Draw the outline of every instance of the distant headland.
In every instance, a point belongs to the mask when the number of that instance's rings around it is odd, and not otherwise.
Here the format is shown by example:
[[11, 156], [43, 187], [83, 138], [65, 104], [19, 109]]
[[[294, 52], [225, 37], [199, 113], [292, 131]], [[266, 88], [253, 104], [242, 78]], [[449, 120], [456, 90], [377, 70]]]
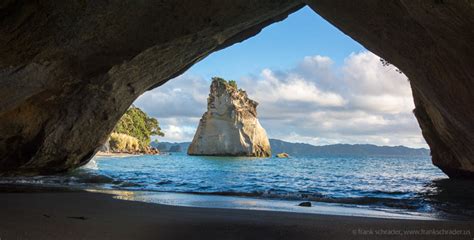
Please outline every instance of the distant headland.
[[[288, 142], [276, 139], [269, 139], [271, 147], [274, 153], [278, 153], [283, 152], [287, 153], [291, 156], [430, 156], [430, 150], [425, 148], [412, 148], [404, 146], [379, 146], [371, 144], [338, 144], [317, 146], [305, 143], [296, 143]], [[180, 152], [185, 153], [191, 142], [152, 142], [151, 145], [162, 152]]]
[[137, 107], [131, 106], [121, 118], [110, 135], [108, 139], [99, 151], [105, 153], [115, 153], [138, 154], [157, 154], [160, 152], [155, 148], [150, 145], [152, 135], [164, 136], [164, 133], [162, 132], [157, 119], [149, 116]]

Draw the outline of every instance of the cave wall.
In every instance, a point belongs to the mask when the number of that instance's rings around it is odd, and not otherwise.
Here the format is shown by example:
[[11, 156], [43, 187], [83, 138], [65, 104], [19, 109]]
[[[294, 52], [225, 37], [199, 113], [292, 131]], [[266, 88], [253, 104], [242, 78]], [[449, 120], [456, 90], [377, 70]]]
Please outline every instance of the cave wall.
[[408, 0], [386, 1], [369, 0], [359, 1], [329, 0], [307, 0], [308, 5], [319, 14], [341, 30], [373, 52], [400, 68], [409, 78], [416, 107], [414, 111], [425, 139], [430, 146], [433, 163], [451, 177], [474, 178], [474, 108], [470, 105], [474, 103], [474, 26], [474, 0]]
[[[211, 53], [257, 34], [263, 27], [280, 20], [304, 5], [298, 0], [203, 0], [189, 1], [183, 0], [165, 1], [143, 0], [106, 1], [102, 0], [34, 1], [7, 0], [0, 3], [0, 131], [0, 174], [49, 174], [73, 169], [86, 163], [105, 140], [116, 122], [134, 100], [145, 91], [158, 86], [181, 73], [193, 64]], [[433, 163], [451, 177], [474, 177], [474, 108], [470, 106], [474, 101], [473, 93], [474, 87], [474, 50], [471, 45], [474, 40], [474, 4], [472, 0], [395, 0], [391, 1], [369, 0], [352, 1], [344, 0], [305, 0], [307, 4], [320, 15], [367, 48], [400, 68], [410, 79], [416, 108], [414, 112], [418, 120], [424, 136], [431, 148]]]
[[177, 75], [212, 52], [257, 34], [266, 25], [284, 19], [287, 15], [303, 6], [300, 2], [288, 0], [273, 1], [269, 0], [208, 0], [190, 1], [184, 0], [162, 1], [149, 0], [107, 1], [92, 0], [86, 1], [13, 1], [0, 2], [0, 127], [0, 173], [5, 174], [48, 174], [70, 170], [87, 163], [112, 130], [116, 122], [137, 97], [148, 89], [158, 86]]

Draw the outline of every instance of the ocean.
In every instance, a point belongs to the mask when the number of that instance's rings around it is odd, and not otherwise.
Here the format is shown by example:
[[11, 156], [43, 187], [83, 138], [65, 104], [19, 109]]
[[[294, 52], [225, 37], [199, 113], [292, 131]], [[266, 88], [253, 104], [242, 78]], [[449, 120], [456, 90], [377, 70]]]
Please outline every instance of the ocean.
[[[133, 200], [185, 206], [237, 208], [278, 211], [289, 211], [364, 216], [372, 216], [402, 218], [460, 218], [474, 219], [474, 192], [471, 181], [451, 180], [432, 164], [429, 156], [405, 157], [333, 157], [314, 156], [312, 157], [268, 158], [189, 156], [183, 153], [175, 153], [167, 155], [148, 155], [124, 157], [96, 157], [87, 165], [70, 173], [53, 176], [41, 176], [26, 178], [2, 178], [0, 184], [27, 184], [79, 188], [91, 191], [107, 191], [117, 194], [118, 198]], [[301, 207], [297, 205], [304, 201], [312, 202], [312, 207]]]

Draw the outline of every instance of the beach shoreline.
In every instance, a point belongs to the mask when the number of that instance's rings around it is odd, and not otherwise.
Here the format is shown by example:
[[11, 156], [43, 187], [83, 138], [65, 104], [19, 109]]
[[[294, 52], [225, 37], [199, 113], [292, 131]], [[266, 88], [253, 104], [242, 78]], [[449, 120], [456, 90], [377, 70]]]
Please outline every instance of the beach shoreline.
[[442, 220], [433, 221], [429, 220], [387, 219], [380, 218], [299, 213], [271, 211], [175, 206], [117, 199], [114, 195], [97, 192], [74, 190], [63, 191], [46, 188], [32, 192], [26, 188], [4, 189], [0, 192], [0, 205], [2, 216], [0, 220], [0, 239], [471, 239], [474, 232], [474, 223], [470, 221]]
[[447, 219], [454, 220], [459, 220], [472, 219], [455, 215], [426, 212], [408, 211], [408, 209], [393, 209], [387, 208], [353, 204], [344, 204], [310, 201], [311, 207], [306, 207], [298, 206], [303, 200], [295, 200], [253, 197], [247, 196], [225, 195], [206, 193], [159, 192], [155, 191], [134, 190], [90, 189], [84, 191], [111, 194], [115, 198], [123, 200], [143, 202], [180, 207], [215, 208], [227, 209], [248, 210], [283, 212], [327, 215], [367, 217], [389, 219], [401, 219], [430, 220], [435, 221]]
[[112, 152], [104, 152], [100, 151], [96, 153], [94, 157], [125, 157], [140, 156], [145, 154], [136, 154], [130, 153]]

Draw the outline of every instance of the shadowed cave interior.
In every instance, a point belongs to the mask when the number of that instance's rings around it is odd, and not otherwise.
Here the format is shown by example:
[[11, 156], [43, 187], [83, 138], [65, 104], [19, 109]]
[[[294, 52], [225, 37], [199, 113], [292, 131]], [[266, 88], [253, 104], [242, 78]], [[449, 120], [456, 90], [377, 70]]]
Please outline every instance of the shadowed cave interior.
[[58, 3], [54, 1], [28, 2], [10, 0], [0, 5], [0, 50], [2, 57], [0, 61], [0, 80], [3, 86], [0, 93], [0, 172], [4, 175], [26, 175], [49, 174], [67, 171], [86, 164], [104, 142], [118, 120], [135, 99], [147, 90], [157, 87], [183, 72], [193, 64], [213, 52], [249, 38], [271, 23], [282, 20], [306, 4], [328, 21], [368, 49], [401, 69], [409, 77], [416, 108], [414, 112], [431, 151], [433, 163], [452, 178], [472, 178], [474, 174], [474, 143], [473, 130], [474, 110], [469, 106], [474, 100], [472, 93], [474, 72], [470, 65], [474, 54], [471, 44], [474, 40], [474, 13], [468, 1], [394, 1], [388, 2], [364, 1], [356, 2], [322, 0], [294, 1], [192, 1], [170, 1], [162, 4], [151, 1], [116, 3], [94, 2]]

